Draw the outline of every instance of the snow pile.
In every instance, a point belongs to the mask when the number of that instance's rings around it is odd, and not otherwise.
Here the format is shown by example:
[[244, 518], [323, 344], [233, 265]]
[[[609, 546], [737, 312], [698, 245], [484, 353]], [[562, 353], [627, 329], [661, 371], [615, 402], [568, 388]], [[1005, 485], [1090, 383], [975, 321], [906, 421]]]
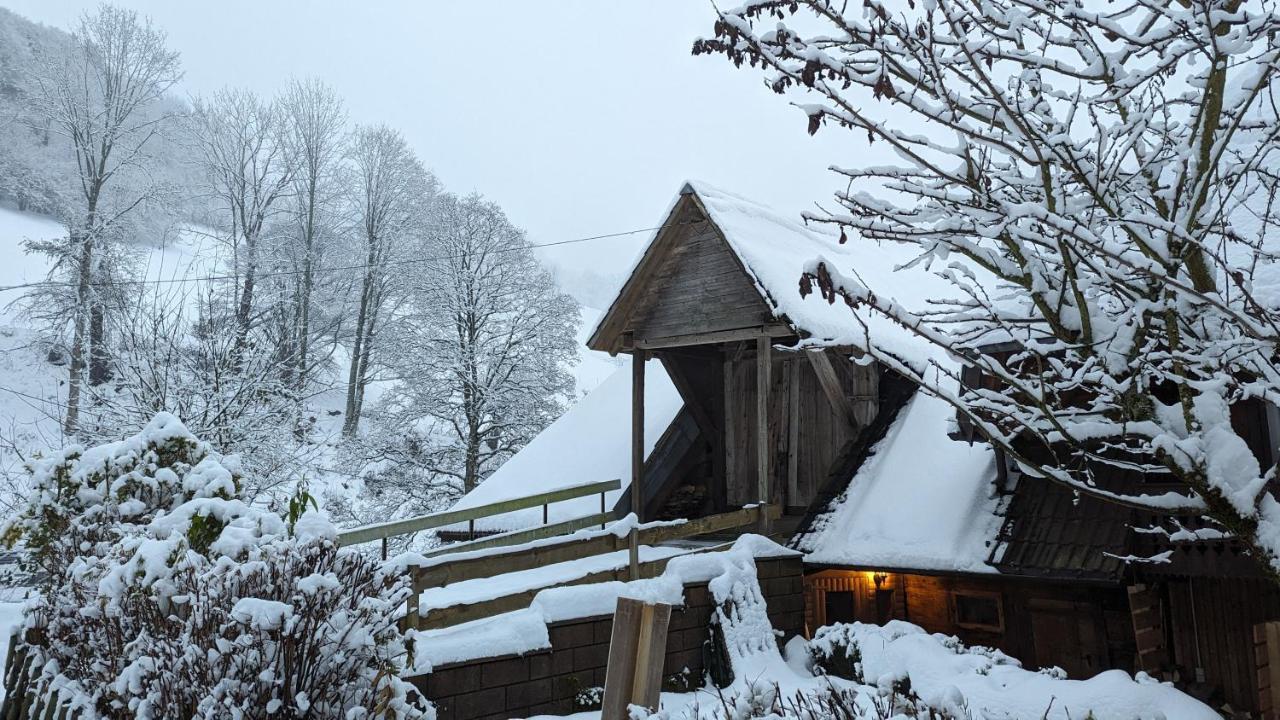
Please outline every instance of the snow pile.
[[994, 481], [996, 473], [993, 450], [987, 443], [971, 444], [950, 439], [946, 433], [955, 413], [945, 401], [917, 391], [853, 478], [849, 487], [814, 524], [814, 530], [799, 541], [808, 562], [860, 566], [977, 572], [996, 572], [986, 561], [999, 527]]
[[29, 569], [45, 573], [49, 580], [23, 616], [24, 637], [44, 667], [40, 685], [61, 688], [82, 708], [131, 717], [253, 717], [287, 712], [331, 717], [361, 717], [422, 718], [432, 714], [409, 701], [407, 687], [396, 674], [399, 661], [408, 651], [396, 624], [409, 591], [402, 578], [355, 551], [337, 549], [334, 528], [299, 497], [285, 518], [246, 504], [237, 497], [241, 481], [235, 461], [196, 439], [176, 417], [161, 413], [134, 437], [92, 448], [66, 447], [30, 464], [33, 493], [25, 509], [3, 529], [7, 542], [24, 541], [30, 553]]
[[1023, 669], [1018, 662], [995, 649], [963, 646], [955, 637], [929, 633], [910, 623], [892, 621], [884, 626], [857, 623], [820, 628], [810, 646], [815, 653], [830, 655], [852, 648], [861, 682], [873, 687], [908, 687], [931, 707], [976, 720], [1002, 720], [1013, 718], [1124, 720], [1216, 720], [1219, 716], [1213, 710], [1166, 683], [1162, 683], [1140, 672], [1135, 678], [1119, 670], [1103, 672], [1087, 680], [1070, 680], [1058, 669], [1037, 672]]
[[[1218, 713], [1168, 684], [1139, 673], [1135, 679], [1121, 671], [1109, 671], [1084, 681], [1066, 679], [1060, 670], [1029, 671], [1001, 652], [981, 647], [966, 647], [953, 637], [929, 634], [913, 624], [895, 621], [883, 626], [857, 624], [820, 628], [811, 643], [797, 638], [788, 643], [786, 660], [776, 658], [758, 666], [754, 675], [737, 672], [732, 684], [719, 689], [710, 686], [691, 694], [664, 694], [660, 712], [638, 716], [655, 720], [713, 720], [851, 718], [867, 720], [904, 720], [909, 717], [936, 720], [1180, 720], [1217, 720]], [[826, 673], [821, 667], [838, 668], [829, 659], [839, 656], [853, 660], [846, 677]]]

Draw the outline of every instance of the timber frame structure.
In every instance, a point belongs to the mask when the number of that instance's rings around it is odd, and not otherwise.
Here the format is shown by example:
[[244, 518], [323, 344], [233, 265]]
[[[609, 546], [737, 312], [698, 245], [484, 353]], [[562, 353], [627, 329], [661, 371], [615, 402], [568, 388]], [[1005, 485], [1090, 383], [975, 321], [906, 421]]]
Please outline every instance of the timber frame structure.
[[[879, 403], [879, 371], [873, 366], [854, 365], [839, 348], [796, 349], [809, 334], [775, 309], [772, 299], [732, 247], [693, 187], [686, 185], [665, 221], [587, 343], [590, 349], [632, 356], [633, 480], [631, 494], [619, 509], [637, 511], [642, 519], [713, 513], [755, 504], [780, 504], [786, 511], [776, 528], [765, 522], [758, 531], [785, 537], [798, 526], [844, 451], [875, 416]], [[644, 461], [644, 367], [650, 358], [659, 360], [683, 398], [694, 442], [686, 442], [683, 456], [660, 467]]]

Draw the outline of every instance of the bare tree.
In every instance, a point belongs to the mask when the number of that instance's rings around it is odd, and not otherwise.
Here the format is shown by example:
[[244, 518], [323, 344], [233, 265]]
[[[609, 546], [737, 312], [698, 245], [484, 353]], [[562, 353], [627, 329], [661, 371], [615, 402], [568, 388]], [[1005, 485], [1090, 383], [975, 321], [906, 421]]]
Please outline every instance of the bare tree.
[[227, 233], [238, 283], [234, 307], [236, 346], [243, 349], [255, 320], [255, 294], [259, 278], [262, 246], [269, 221], [282, 210], [281, 205], [293, 189], [283, 138], [284, 117], [278, 103], [265, 101], [247, 90], [228, 89], [216, 92], [211, 101], [196, 100], [193, 104], [192, 133], [210, 192], [224, 218], [223, 230]]
[[410, 298], [396, 328], [393, 362], [399, 381], [390, 392], [389, 412], [399, 431], [387, 433], [404, 439], [424, 416], [435, 420], [431, 431], [409, 443], [424, 450], [419, 460], [439, 473], [458, 479], [463, 493], [471, 491], [486, 475], [558, 416], [573, 395], [573, 379], [568, 370], [576, 360], [575, 331], [580, 318], [576, 300], [560, 291], [551, 273], [539, 265], [523, 232], [514, 226], [498, 206], [475, 194], [462, 198], [445, 194], [435, 204], [419, 256], [423, 261], [413, 278]]
[[299, 390], [305, 391], [314, 360], [312, 352], [313, 330], [312, 315], [315, 280], [322, 263], [322, 226], [331, 228], [334, 218], [330, 217], [339, 187], [338, 175], [342, 158], [346, 115], [341, 99], [326, 85], [316, 80], [294, 81], [281, 99], [286, 125], [285, 139], [293, 178], [297, 232], [301, 243], [295, 265], [300, 271], [296, 279], [293, 324], [295, 368], [294, 379]]
[[[1280, 22], [1274, 3], [1258, 0], [1086, 3], [1069, 0], [924, 0], [907, 6], [875, 0], [853, 5], [825, 0], [764, 0], [719, 15], [714, 38], [696, 42], [694, 53], [716, 53], [763, 68], [775, 92], [797, 92], [811, 132], [832, 124], [892, 148], [898, 165], [835, 169], [850, 188], [836, 196], [840, 209], [810, 215], [810, 221], [835, 224], [859, 241], [907, 243], [920, 248], [918, 263], [951, 280], [956, 296], [914, 309], [876, 292], [876, 280], [813, 257], [800, 289], [851, 305], [850, 326], [867, 352], [949, 402], [1029, 476], [1060, 483], [1079, 493], [1159, 513], [1185, 513], [1210, 519], [1210, 526], [1178, 535], [1192, 541], [1235, 536], [1274, 569], [1280, 556], [1280, 506], [1270, 490], [1277, 476], [1275, 441], [1251, 445], [1261, 420], [1233, 424], [1232, 414], [1249, 407], [1272, 413], [1280, 402], [1280, 298], [1262, 280], [1276, 265], [1277, 70], [1280, 66]], [[889, 318], [931, 347], [961, 359], [981, 381], [964, 383], [954, 366], [890, 351], [877, 338], [869, 317]]]
[[151, 196], [149, 187], [117, 198], [108, 195], [123, 175], [148, 163], [146, 148], [169, 116], [147, 112], [180, 77], [178, 54], [166, 48], [165, 35], [132, 11], [104, 4], [94, 15], [85, 15], [64, 52], [46, 61], [37, 76], [37, 100], [52, 129], [69, 140], [75, 157], [79, 183], [75, 215], [67, 220], [70, 231], [69, 256], [76, 292], [64, 431], [76, 433], [80, 414], [81, 388], [87, 360], [89, 383], [102, 383], [108, 376], [104, 305], [95, 293], [95, 272], [100, 248], [109, 229]]
[[359, 296], [351, 352], [343, 435], [352, 438], [358, 429], [376, 341], [386, 300], [396, 278], [391, 266], [395, 256], [405, 254], [408, 238], [421, 218], [422, 209], [435, 193], [435, 180], [422, 166], [399, 133], [384, 126], [359, 128], [351, 141], [349, 153], [354, 175], [352, 203], [363, 250]]

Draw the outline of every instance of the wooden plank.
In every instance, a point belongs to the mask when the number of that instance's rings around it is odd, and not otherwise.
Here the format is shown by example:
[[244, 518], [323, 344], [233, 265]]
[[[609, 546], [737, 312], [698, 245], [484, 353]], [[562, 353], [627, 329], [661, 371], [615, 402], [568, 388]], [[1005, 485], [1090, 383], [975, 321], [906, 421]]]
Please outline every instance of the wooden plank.
[[527, 543], [536, 540], [565, 535], [584, 529], [603, 525], [616, 519], [615, 514], [608, 511], [527, 529], [502, 533], [471, 541], [456, 543], [422, 553], [428, 557]]
[[346, 546], [379, 540], [383, 538], [425, 530], [542, 505], [619, 489], [621, 485], [620, 480], [615, 479], [563, 488], [538, 494], [460, 510], [453, 510], [383, 523], [369, 525], [340, 532], [338, 536], [338, 546]]
[[[418, 630], [437, 629], [488, 617], [529, 607], [538, 593], [552, 587], [566, 587], [618, 581], [623, 582], [629, 579], [630, 571], [627, 566], [597, 571], [571, 580], [559, 582], [522, 591], [480, 602], [430, 609], [420, 616]], [[728, 549], [733, 543], [725, 543], [640, 563], [640, 575], [641, 579], [656, 577], [663, 573], [667, 565], [673, 558]]]
[[730, 512], [694, 519], [679, 523], [646, 528], [640, 531], [641, 544], [652, 545], [714, 533], [734, 528], [760, 524], [762, 515], [766, 521], [776, 520], [781, 514], [781, 508], [774, 503], [763, 507], [765, 512], [761, 513], [761, 506], [753, 506]]
[[666, 647], [667, 635], [672, 606], [664, 603], [644, 604], [641, 617], [634, 670], [634, 679], [630, 703], [654, 711], [658, 709]]
[[799, 483], [800, 405], [800, 364], [796, 358], [791, 358], [786, 365], [789, 378], [787, 399], [788, 407], [787, 472], [787, 495], [784, 505], [799, 506], [807, 506], [809, 499], [801, 494]]
[[782, 324], [767, 324], [751, 327], [657, 337], [644, 337], [635, 339], [635, 347], [645, 349], [655, 349], [712, 344], [768, 338], [788, 337], [795, 334], [791, 328]]
[[[617, 551], [625, 547], [626, 540], [608, 532], [583, 538], [569, 538], [562, 542], [526, 548], [514, 548], [509, 552], [462, 559], [430, 567], [413, 570], [420, 588], [440, 587], [451, 583], [500, 575]], [[758, 523], [760, 515], [759, 506], [682, 522], [666, 523], [640, 529], [637, 537], [639, 545], [655, 545], [663, 542], [697, 536]], [[780, 514], [780, 508], [774, 504], [766, 507], [765, 515], [770, 519], [776, 519]]]
[[619, 597], [614, 614], [600, 720], [627, 720], [630, 716], [628, 708], [632, 698], [637, 666], [637, 653], [645, 605], [641, 600]]
[[814, 370], [819, 383], [831, 406], [835, 412], [852, 426], [857, 426], [858, 422], [854, 406], [846, 395], [843, 387], [825, 351], [810, 351], [805, 353], [809, 360]]
[[526, 548], [513, 548], [508, 552], [460, 559], [424, 568], [417, 568], [413, 570], [423, 588], [440, 587], [451, 583], [494, 576], [616, 551], [626, 547], [626, 540], [611, 533], [605, 533], [581, 538], [570, 538], [563, 542], [552, 543]]
[[[772, 341], [767, 337], [759, 337], [756, 342], [756, 448], [757, 500], [762, 505], [767, 505], [770, 501], [770, 465], [769, 460], [770, 450], [768, 426], [772, 360], [771, 355]], [[770, 525], [768, 513], [759, 513], [759, 532], [763, 535], [768, 535]]]
[[723, 422], [722, 439], [725, 460], [724, 499], [725, 503], [729, 503], [739, 480], [739, 475], [737, 471], [735, 416], [736, 393], [734, 391], [734, 382], [735, 348], [725, 347], [722, 367], [723, 385], [722, 393], [724, 418]]
[[1265, 623], [1266, 650], [1267, 664], [1267, 673], [1269, 681], [1269, 691], [1270, 705], [1273, 709], [1280, 708], [1280, 622], [1273, 621]]

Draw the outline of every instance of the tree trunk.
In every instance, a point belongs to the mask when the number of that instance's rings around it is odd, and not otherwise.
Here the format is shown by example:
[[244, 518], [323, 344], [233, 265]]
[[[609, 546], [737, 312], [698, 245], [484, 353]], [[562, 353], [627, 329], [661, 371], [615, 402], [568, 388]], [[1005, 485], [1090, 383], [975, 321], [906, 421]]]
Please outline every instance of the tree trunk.
[[304, 231], [304, 259], [302, 281], [299, 293], [299, 313], [297, 335], [297, 368], [295, 376], [299, 391], [305, 391], [309, 370], [310, 302], [313, 289], [314, 251], [314, 239], [315, 233], [314, 222], [316, 199], [316, 191], [313, 184], [309, 189], [307, 215]]
[[251, 321], [254, 295], [256, 284], [257, 240], [256, 233], [252, 234], [246, 232], [245, 237], [246, 256], [245, 261], [245, 275], [240, 298], [236, 313], [236, 356], [238, 356], [247, 343], [247, 337]]
[[89, 357], [88, 380], [90, 386], [96, 387], [110, 380], [111, 374], [109, 365], [110, 359], [110, 354], [106, 346], [105, 315], [105, 309], [102, 303], [96, 300], [90, 304], [89, 313]]
[[362, 409], [363, 387], [363, 373], [361, 368], [365, 354], [365, 337], [372, 292], [372, 270], [367, 270], [363, 279], [349, 371], [346, 406], [346, 414], [342, 434], [346, 437], [355, 437]]
[[92, 232], [82, 230], [78, 242], [72, 242], [79, 246], [79, 256], [77, 264], [77, 292], [73, 323], [73, 334], [70, 352], [67, 405], [64, 421], [64, 434], [75, 435], [79, 428], [81, 397], [81, 390], [86, 363], [86, 337], [87, 323], [86, 312], [90, 303], [93, 259]]

